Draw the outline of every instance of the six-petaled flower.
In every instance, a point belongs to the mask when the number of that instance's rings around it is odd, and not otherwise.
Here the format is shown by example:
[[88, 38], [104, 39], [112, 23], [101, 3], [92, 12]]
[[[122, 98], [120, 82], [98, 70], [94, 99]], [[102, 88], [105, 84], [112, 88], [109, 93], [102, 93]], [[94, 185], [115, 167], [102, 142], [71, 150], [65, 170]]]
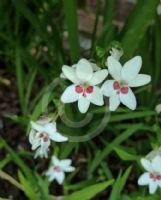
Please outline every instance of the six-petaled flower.
[[140, 56], [137, 56], [133, 58], [127, 62], [122, 66], [119, 61], [118, 61], [111, 56], [110, 55], [107, 59], [108, 69], [110, 74], [114, 80], [107, 80], [102, 86], [102, 91], [105, 96], [109, 97], [109, 108], [111, 111], [115, 111], [121, 103], [128, 107], [130, 109], [134, 110], [136, 107], [136, 99], [134, 94], [131, 89], [131, 87], [137, 87], [142, 86], [149, 83], [151, 81], [151, 77], [148, 75], [143, 74], [139, 74], [140, 68], [141, 70], [142, 60]]
[[149, 193], [151, 194], [155, 193], [158, 187], [161, 188], [161, 156], [157, 155], [158, 156], [155, 156], [152, 160], [146, 159], [145, 158], [141, 159], [141, 163], [144, 168], [147, 172], [146, 172], [140, 176], [140, 178], [138, 180], [138, 184], [141, 185], [149, 185]]
[[71, 162], [73, 162], [69, 159], [59, 160], [57, 157], [53, 156], [52, 159], [52, 164], [48, 171], [46, 172], [46, 176], [48, 176], [50, 182], [54, 180], [54, 179], [60, 184], [62, 184], [65, 178], [65, 172], [72, 172], [76, 169], [72, 166], [71, 167]]
[[64, 103], [70, 103], [78, 101], [78, 107], [80, 112], [83, 113], [87, 112], [88, 109], [90, 105], [90, 103], [92, 103], [96, 105], [101, 106], [104, 104], [103, 98], [103, 94], [102, 94], [100, 89], [97, 85], [101, 83], [107, 77], [108, 73], [109, 72], [105, 69], [94, 72], [93, 68], [90, 62], [85, 59], [81, 59], [76, 65], [75, 68], [67, 66], [63, 66], [62, 69], [63, 73], [73, 84], [66, 88], [64, 92], [61, 97], [61, 101]]

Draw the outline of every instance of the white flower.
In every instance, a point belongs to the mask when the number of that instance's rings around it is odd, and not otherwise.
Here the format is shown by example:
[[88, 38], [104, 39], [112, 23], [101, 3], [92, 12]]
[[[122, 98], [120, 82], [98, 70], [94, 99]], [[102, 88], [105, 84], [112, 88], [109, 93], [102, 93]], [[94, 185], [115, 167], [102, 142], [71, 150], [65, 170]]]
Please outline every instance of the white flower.
[[148, 171], [143, 174], [142, 174], [138, 180], [138, 184], [141, 185], [149, 185], [149, 193], [151, 194], [155, 193], [158, 187], [160, 187], [161, 189], [161, 156], [158, 155], [151, 160], [151, 161], [147, 159], [143, 158], [142, 160], [141, 158], [141, 163], [145, 170], [147, 170]]
[[103, 98], [103, 94], [101, 92], [100, 88], [95, 85], [97, 85], [101, 83], [106, 77], [108, 75], [108, 71], [105, 69], [94, 72], [93, 68], [90, 62], [85, 59], [81, 59], [76, 65], [75, 69], [72, 67], [64, 66], [63, 65], [62, 70], [64, 74], [73, 84], [66, 88], [64, 92], [61, 97], [61, 101], [64, 103], [70, 103], [78, 101], [78, 107], [81, 113], [85, 113], [88, 109], [90, 105], [90, 103], [100, 106], [104, 104]]
[[54, 179], [60, 184], [62, 184], [65, 178], [65, 172], [72, 172], [76, 169], [72, 166], [71, 167], [71, 162], [73, 162], [69, 159], [59, 160], [57, 157], [53, 156], [52, 159], [52, 165], [46, 173], [46, 176], [48, 176], [50, 182], [54, 180]]
[[157, 14], [160, 15], [161, 15], [161, 0], [160, 3], [157, 7]]
[[140, 56], [137, 56], [125, 63], [123, 67], [121, 66], [120, 62], [119, 62], [111, 56], [107, 58], [109, 72], [111, 75], [115, 80], [109, 80], [105, 82], [102, 86], [102, 91], [105, 96], [109, 97], [109, 109], [112, 111], [116, 110], [120, 103], [124, 104], [126, 106], [130, 109], [134, 110], [136, 107], [136, 99], [130, 87], [138, 87], [146, 84], [150, 82], [152, 78], [148, 75], [142, 74], [138, 74], [140, 70], [142, 64], [142, 60]]
[[63, 142], [68, 140], [68, 138], [63, 136], [59, 133], [57, 131], [56, 126], [56, 122], [52, 122], [50, 118], [47, 118], [50, 120], [40, 120], [36, 122], [31, 122], [31, 130], [29, 134], [29, 142], [30, 142], [32, 146], [32, 150], [36, 150], [35, 157], [36, 159], [39, 155], [42, 159], [43, 157], [47, 158], [49, 148], [51, 141], [52, 140], [58, 142]]
[[109, 51], [111, 55], [114, 59], [115, 59], [119, 61], [121, 56], [123, 55], [123, 52], [122, 51], [115, 48], [113, 48]]

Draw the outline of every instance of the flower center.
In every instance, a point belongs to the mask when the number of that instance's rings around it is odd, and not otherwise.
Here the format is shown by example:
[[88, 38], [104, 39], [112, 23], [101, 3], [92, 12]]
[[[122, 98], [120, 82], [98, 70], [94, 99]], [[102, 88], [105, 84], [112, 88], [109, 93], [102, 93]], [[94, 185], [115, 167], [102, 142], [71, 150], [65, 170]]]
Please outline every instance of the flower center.
[[113, 83], [113, 86], [114, 90], [117, 90], [117, 94], [120, 94], [120, 92], [123, 94], [127, 94], [129, 90], [129, 88], [125, 86], [124, 87], [125, 83], [124, 82], [120, 82], [116, 81]]
[[94, 89], [93, 86], [84, 86], [78, 85], [76, 86], [75, 87], [75, 91], [80, 94], [82, 94], [85, 98], [87, 95], [88, 94], [92, 93]]
[[153, 181], [161, 180], [161, 175], [156, 174], [152, 174], [151, 172], [150, 177]]
[[55, 166], [54, 165], [53, 170], [57, 172], [61, 172], [62, 171], [60, 166]]
[[47, 142], [48, 140], [48, 136], [44, 135], [46, 134], [41, 133], [39, 136], [39, 138], [43, 140], [43, 142]]

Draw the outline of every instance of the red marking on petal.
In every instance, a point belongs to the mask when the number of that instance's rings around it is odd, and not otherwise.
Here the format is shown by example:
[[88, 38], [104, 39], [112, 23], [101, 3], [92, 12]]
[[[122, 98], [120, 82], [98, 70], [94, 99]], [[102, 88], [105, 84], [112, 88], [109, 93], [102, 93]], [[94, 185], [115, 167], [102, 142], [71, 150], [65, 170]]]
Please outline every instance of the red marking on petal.
[[44, 136], [43, 139], [44, 142], [47, 142], [48, 141], [48, 137], [46, 136]]
[[120, 91], [121, 91], [122, 94], [127, 94], [129, 90], [129, 88], [127, 87], [121, 87]]
[[115, 90], [119, 90], [120, 88], [119, 82], [117, 81], [116, 80], [113, 84], [114, 91]]
[[154, 180], [152, 181], [161, 180], [161, 175], [150, 174], [150, 178]]
[[86, 88], [86, 93], [92, 93], [94, 89], [93, 86], [90, 86]]
[[62, 171], [60, 167], [61, 166], [55, 166], [54, 165], [53, 170], [57, 172], [61, 172]]
[[82, 93], [83, 92], [83, 88], [79, 85], [75, 86], [75, 91], [78, 93]]

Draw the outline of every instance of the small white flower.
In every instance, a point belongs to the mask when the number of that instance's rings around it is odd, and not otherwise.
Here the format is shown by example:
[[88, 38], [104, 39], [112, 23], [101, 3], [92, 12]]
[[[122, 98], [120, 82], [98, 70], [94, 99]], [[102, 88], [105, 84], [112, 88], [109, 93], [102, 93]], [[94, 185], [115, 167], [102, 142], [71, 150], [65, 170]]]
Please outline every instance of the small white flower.
[[104, 104], [103, 98], [103, 94], [102, 94], [100, 89], [97, 85], [101, 83], [107, 77], [108, 73], [109, 72], [105, 69], [94, 72], [93, 67], [90, 62], [85, 59], [81, 59], [75, 67], [75, 68], [63, 65], [62, 70], [64, 74], [73, 84], [66, 88], [64, 92], [61, 97], [61, 101], [64, 103], [70, 103], [78, 101], [78, 107], [81, 113], [86, 113], [90, 105], [90, 103], [100, 106]]
[[161, 0], [160, 3], [157, 7], [157, 14], [160, 15], [161, 15]]
[[141, 158], [141, 163], [144, 168], [147, 172], [146, 172], [140, 176], [140, 178], [138, 180], [138, 184], [141, 185], [149, 185], [149, 192], [150, 194], [154, 194], [159, 186], [161, 189], [161, 156], [158, 155], [151, 160], [151, 161], [147, 159], [143, 158], [142, 160]]
[[128, 107], [130, 109], [134, 110], [136, 107], [136, 99], [130, 87], [137, 87], [142, 86], [150, 82], [152, 78], [148, 75], [142, 74], [138, 74], [140, 70], [142, 64], [142, 60], [140, 56], [137, 56], [125, 63], [123, 67], [122, 66], [118, 61], [111, 56], [107, 58], [109, 72], [111, 75], [115, 80], [109, 80], [105, 82], [102, 86], [102, 91], [105, 96], [109, 97], [109, 108], [111, 111], [115, 111], [121, 103]]
[[119, 61], [121, 56], [123, 55], [123, 52], [122, 51], [115, 48], [113, 48], [109, 51], [111, 55], [114, 59], [115, 59]]
[[55, 180], [61, 185], [63, 182], [65, 178], [65, 172], [72, 172], [76, 169], [72, 166], [71, 167], [71, 162], [73, 162], [69, 159], [67, 159], [59, 160], [57, 157], [53, 156], [52, 159], [52, 165], [46, 173], [46, 176], [50, 177], [49, 178], [50, 183], [51, 181]]
[[29, 134], [29, 142], [30, 142], [32, 146], [32, 150], [36, 150], [35, 157], [36, 159], [39, 155], [42, 159], [43, 157], [47, 158], [48, 154], [49, 147], [51, 142], [51, 140], [58, 142], [63, 142], [68, 140], [68, 138], [63, 136], [59, 133], [57, 131], [56, 126], [56, 122], [51, 121], [51, 120], [49, 117], [48, 120], [39, 120], [36, 122], [31, 122], [31, 130]]

